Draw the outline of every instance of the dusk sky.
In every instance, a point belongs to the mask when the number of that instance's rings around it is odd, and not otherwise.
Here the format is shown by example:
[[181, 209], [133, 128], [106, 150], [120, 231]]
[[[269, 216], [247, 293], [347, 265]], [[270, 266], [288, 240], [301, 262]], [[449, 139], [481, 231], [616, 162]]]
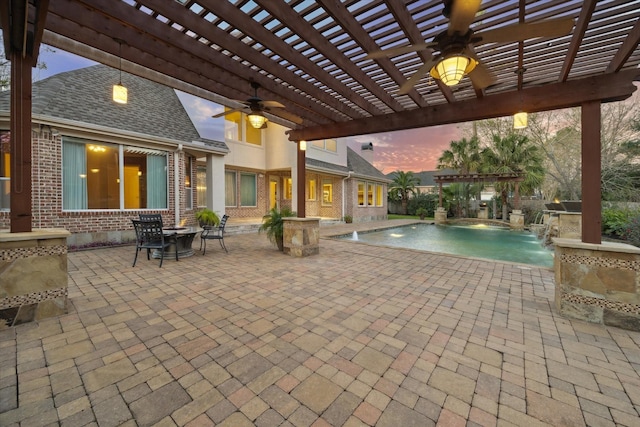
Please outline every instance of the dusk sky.
[[[386, 174], [397, 170], [418, 172], [428, 170], [434, 170], [438, 159], [443, 151], [448, 148], [451, 141], [460, 139], [462, 135], [458, 125], [446, 125], [435, 127], [360, 136], [348, 138], [348, 146], [359, 152], [362, 143], [367, 142], [373, 143], [374, 149], [374, 166]], [[177, 93], [201, 136], [205, 138], [219, 139], [225, 121], [221, 118], [214, 120], [211, 116], [222, 111], [223, 106], [182, 92]], [[35, 79], [43, 79], [55, 74], [97, 64], [95, 62], [56, 48], [51, 50], [41, 50], [39, 60], [46, 64], [47, 70], [34, 70]]]

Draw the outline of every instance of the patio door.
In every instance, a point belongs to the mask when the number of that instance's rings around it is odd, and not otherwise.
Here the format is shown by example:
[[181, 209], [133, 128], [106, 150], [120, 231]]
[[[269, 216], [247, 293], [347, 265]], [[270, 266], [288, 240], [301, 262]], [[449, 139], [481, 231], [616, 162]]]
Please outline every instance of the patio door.
[[269, 182], [269, 210], [274, 208], [278, 208], [279, 181], [278, 177], [270, 177]]

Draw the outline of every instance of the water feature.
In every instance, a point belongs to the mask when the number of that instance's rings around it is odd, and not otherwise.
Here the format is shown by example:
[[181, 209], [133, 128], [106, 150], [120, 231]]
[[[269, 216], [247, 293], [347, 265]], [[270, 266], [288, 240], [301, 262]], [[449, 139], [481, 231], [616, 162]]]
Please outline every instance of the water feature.
[[352, 236], [352, 240], [356, 240], [357, 242], [358, 238], [358, 234], [357, 231], [353, 231]]
[[351, 236], [342, 236], [341, 238], [351, 239], [370, 244], [399, 247], [480, 258], [514, 262], [547, 267], [553, 267], [553, 252], [543, 247], [535, 235], [526, 231], [516, 231], [503, 227], [488, 226], [483, 224], [459, 226], [453, 225], [416, 224], [407, 226], [390, 228], [376, 231], [355, 233]]

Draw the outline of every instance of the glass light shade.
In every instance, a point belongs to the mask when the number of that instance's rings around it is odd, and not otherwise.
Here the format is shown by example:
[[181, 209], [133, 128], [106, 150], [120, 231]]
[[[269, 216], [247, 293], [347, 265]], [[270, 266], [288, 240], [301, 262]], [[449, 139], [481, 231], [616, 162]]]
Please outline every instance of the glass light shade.
[[305, 140], [301, 140], [299, 143], [300, 149], [302, 151], [306, 151], [307, 147], [307, 142]]
[[263, 127], [267, 120], [265, 116], [260, 113], [252, 113], [248, 115], [248, 118], [249, 122], [253, 128], [259, 129]]
[[528, 117], [526, 112], [518, 112], [520, 113], [516, 113], [513, 117], [514, 121], [514, 129], [522, 129], [527, 127], [528, 125]]
[[126, 104], [128, 100], [127, 88], [121, 85], [122, 84], [118, 84], [113, 86], [113, 101], [117, 103], [124, 104]]
[[452, 86], [458, 84], [465, 74], [467, 74], [473, 70], [476, 65], [476, 61], [465, 56], [455, 55], [446, 58], [437, 63], [431, 70], [430, 73], [434, 78], [439, 79], [447, 86]]

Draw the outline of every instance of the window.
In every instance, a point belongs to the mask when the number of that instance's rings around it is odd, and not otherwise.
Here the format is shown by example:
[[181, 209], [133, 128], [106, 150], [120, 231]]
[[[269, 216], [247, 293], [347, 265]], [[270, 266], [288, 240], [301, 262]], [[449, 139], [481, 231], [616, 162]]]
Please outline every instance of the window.
[[358, 183], [358, 206], [365, 206], [365, 183], [360, 181]]
[[206, 167], [202, 166], [198, 166], [196, 174], [197, 176], [197, 185], [196, 194], [198, 207], [207, 207], [206, 187], [207, 189], [206, 176]]
[[[246, 114], [236, 111], [237, 112], [230, 113], [225, 116], [225, 138], [231, 140], [244, 142], [260, 146], [262, 143], [262, 134], [261, 129], [257, 129], [250, 125]], [[229, 111], [230, 109], [225, 107], [225, 111]]]
[[236, 172], [232, 171], [225, 171], [225, 206], [234, 207], [237, 205], [236, 200]]
[[333, 200], [333, 185], [331, 180], [329, 179], [323, 179], [322, 182], [322, 189], [323, 193], [322, 204], [325, 205], [331, 205]]
[[292, 198], [292, 178], [285, 178], [284, 181], [284, 199], [289, 200], [293, 199]]
[[71, 138], [64, 138], [62, 155], [63, 195], [63, 210], [118, 209], [166, 209], [168, 205], [167, 184], [167, 156], [166, 152], [135, 147], [98, 143], [91, 143]]
[[307, 182], [307, 200], [316, 200], [316, 180], [314, 179], [309, 179]]
[[380, 184], [376, 184], [376, 206], [380, 206], [379, 207], [383, 206], [383, 202], [384, 200], [383, 196], [384, 192], [384, 186]]
[[10, 210], [10, 132], [0, 132], [0, 210]]
[[317, 148], [333, 152], [337, 152], [337, 140], [333, 139], [328, 139], [324, 140], [320, 140], [312, 141], [311, 145], [312, 145]]
[[185, 157], [185, 163], [184, 167], [185, 171], [185, 209], [190, 210], [188, 209], [193, 209], [193, 194], [191, 182], [192, 170], [192, 157]]
[[367, 183], [367, 205], [370, 206], [374, 206], [374, 184], [370, 183]]
[[253, 207], [257, 206], [257, 183], [255, 174], [242, 173], [240, 176], [240, 201], [241, 206], [249, 206]]

